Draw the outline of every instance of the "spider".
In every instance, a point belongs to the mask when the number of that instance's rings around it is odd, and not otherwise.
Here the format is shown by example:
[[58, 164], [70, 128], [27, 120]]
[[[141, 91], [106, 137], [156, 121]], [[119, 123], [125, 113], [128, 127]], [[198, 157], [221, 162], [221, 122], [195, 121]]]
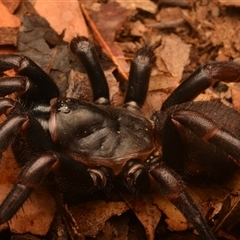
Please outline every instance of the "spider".
[[[161, 110], [155, 112], [150, 120], [142, 115], [141, 110], [147, 95], [151, 68], [154, 58], [153, 47], [144, 47], [138, 50], [131, 64], [128, 86], [122, 108], [110, 106], [108, 85], [93, 45], [86, 37], [74, 37], [70, 44], [71, 51], [76, 54], [81, 61], [88, 75], [93, 93], [93, 103], [71, 98], [60, 98], [58, 88], [49, 76], [30, 59], [24, 56], [9, 54], [0, 56], [0, 71], [4, 71], [14, 68], [20, 76], [10, 77], [3, 77], [0, 82], [0, 112], [8, 117], [0, 126], [0, 148], [3, 153], [10, 145], [21, 168], [16, 183], [0, 206], [0, 224], [10, 220], [23, 204], [33, 190], [46, 182], [49, 177], [53, 175], [59, 191], [70, 195], [88, 193], [101, 189], [109, 192], [115, 185], [125, 188], [132, 194], [139, 192], [147, 192], [153, 179], [163, 196], [176, 206], [193, 225], [203, 239], [215, 239], [199, 207], [188, 192], [178, 172], [184, 171], [191, 175], [211, 172], [216, 163], [233, 168], [239, 164], [240, 148], [240, 130], [236, 120], [240, 118], [238, 113], [220, 103], [208, 102], [192, 102], [197, 95], [210, 86], [217, 80], [230, 81], [238, 81], [240, 77], [240, 66], [233, 61], [209, 63], [202, 66], [181, 84], [168, 98], [163, 104]], [[6, 96], [11, 93], [17, 93], [18, 97], [16, 101]], [[162, 147], [162, 154], [155, 154]]]

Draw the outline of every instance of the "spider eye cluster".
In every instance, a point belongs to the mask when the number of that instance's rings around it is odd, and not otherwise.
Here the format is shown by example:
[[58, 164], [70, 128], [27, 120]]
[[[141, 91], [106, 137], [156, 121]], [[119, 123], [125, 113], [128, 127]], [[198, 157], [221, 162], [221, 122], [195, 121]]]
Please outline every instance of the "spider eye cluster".
[[70, 99], [66, 100], [59, 100], [57, 106], [57, 111], [64, 113], [66, 113], [66, 114], [71, 112], [71, 110], [69, 104]]

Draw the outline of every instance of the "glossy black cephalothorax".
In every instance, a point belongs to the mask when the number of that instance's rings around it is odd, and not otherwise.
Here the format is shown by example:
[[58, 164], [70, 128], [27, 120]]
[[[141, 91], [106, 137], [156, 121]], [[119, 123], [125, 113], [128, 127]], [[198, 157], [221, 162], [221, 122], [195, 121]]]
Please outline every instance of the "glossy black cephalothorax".
[[[178, 173], [184, 172], [190, 175], [213, 172], [216, 164], [232, 168], [239, 164], [240, 148], [240, 128], [238, 124], [239, 114], [220, 103], [206, 102], [191, 102], [197, 95], [217, 80], [230, 81], [238, 81], [240, 77], [240, 66], [232, 61], [211, 63], [202, 66], [180, 85], [163, 104], [162, 109], [154, 113], [151, 120], [145, 118], [140, 111], [147, 95], [151, 66], [154, 59], [153, 48], [144, 47], [137, 52], [131, 64], [128, 86], [122, 108], [110, 106], [108, 85], [92, 44], [85, 37], [75, 37], [70, 44], [70, 48], [80, 59], [88, 75], [93, 91], [93, 103], [71, 98], [60, 98], [58, 88], [49, 76], [27, 57], [18, 55], [0, 55], [0, 72], [15, 68], [19, 76], [13, 77], [3, 77], [0, 82], [0, 113], [7, 115], [7, 120], [0, 124], [0, 149], [2, 153], [11, 145], [21, 167], [17, 182], [0, 206], [0, 224], [8, 221], [24, 203], [34, 189], [45, 182], [49, 175], [53, 174], [60, 192], [76, 195], [91, 192], [99, 189], [108, 190], [114, 187], [114, 183], [127, 189], [132, 194], [139, 191], [146, 192], [153, 179], [163, 196], [173, 203], [193, 225], [203, 239], [215, 239], [198, 206], [187, 191]], [[11, 93], [17, 93], [19, 100], [13, 100], [5, 96]], [[162, 156], [153, 153], [162, 148]]]

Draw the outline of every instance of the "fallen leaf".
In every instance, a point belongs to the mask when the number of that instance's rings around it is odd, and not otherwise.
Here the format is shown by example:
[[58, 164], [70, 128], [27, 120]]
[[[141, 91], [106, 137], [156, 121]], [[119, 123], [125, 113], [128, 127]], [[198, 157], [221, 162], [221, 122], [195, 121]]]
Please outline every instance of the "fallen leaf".
[[[239, 53], [238, 49], [240, 49], [240, 43], [234, 39], [238, 38], [240, 29], [239, 25], [240, 21], [240, 17], [236, 15], [236, 16], [233, 17], [227, 16], [224, 17], [224, 20], [217, 18], [218, 19], [213, 19], [214, 26], [214, 30], [211, 35], [211, 40], [214, 46], [219, 46], [220, 44], [221, 48], [219, 50], [219, 55], [221, 56], [223, 55], [227, 59], [231, 58], [229, 57], [235, 58], [239, 57]], [[217, 58], [217, 60], [222, 60], [219, 58]]]
[[108, 202], [101, 200], [97, 200], [99, 201], [91, 201], [73, 206], [69, 206], [68, 208], [75, 220], [79, 228], [80, 233], [84, 235], [85, 236], [92, 237], [96, 237], [99, 232], [103, 229], [106, 221], [113, 216], [119, 216], [128, 210], [129, 210], [128, 206], [123, 202]]
[[20, 21], [18, 17], [14, 15], [11, 14], [8, 10], [6, 6], [0, 1], [0, 13], [1, 11], [0, 20], [0, 26], [1, 28], [4, 27], [16, 28], [20, 27], [21, 22]]
[[234, 196], [233, 194], [231, 195], [227, 195], [225, 199], [224, 199], [222, 203], [222, 207], [219, 213], [219, 217], [214, 227], [213, 231], [217, 232], [220, 228], [224, 228], [224, 226], [228, 233], [229, 232], [238, 224], [240, 216], [240, 209], [239, 211], [240, 203], [240, 196]]
[[10, 1], [8, 0], [1, 0], [1, 1], [7, 8], [10, 13], [14, 13], [15, 11], [19, 6], [21, 2], [21, 0]]
[[132, 9], [133, 10], [137, 8], [150, 13], [153, 14], [155, 14], [156, 13], [158, 9], [157, 4], [156, 4], [153, 2], [149, 0], [141, 0], [141, 1], [140, 5], [138, 1], [133, 1], [129, 2], [129, 1], [116, 0], [117, 4], [118, 3], [123, 7], [128, 9]]
[[18, 28], [20, 27], [21, 23], [18, 17], [10, 13], [5, 5], [0, 1], [0, 13], [1, 11], [0, 18], [0, 32], [1, 36], [0, 41], [0, 45], [11, 45], [11, 44], [16, 46], [17, 42]]
[[232, 100], [233, 105], [234, 109], [238, 111], [240, 114], [240, 87], [238, 82], [237, 84], [236, 84], [231, 88]]
[[66, 97], [71, 98], [75, 98], [80, 99], [84, 101], [91, 101], [92, 99], [92, 94], [91, 87], [86, 75], [78, 72], [78, 71], [71, 70], [68, 79], [68, 87], [66, 93]]
[[[190, 50], [191, 45], [189, 44], [184, 43], [178, 36], [174, 34], [170, 34], [169, 36], [164, 36], [162, 40], [162, 45], [160, 49], [160, 53], [159, 54], [161, 58], [166, 66], [167, 69], [172, 76], [178, 78], [180, 82], [180, 78], [181, 80], [184, 68], [189, 62], [189, 58]], [[157, 67], [158, 65], [158, 60], [156, 63]]]
[[116, 3], [109, 3], [102, 6], [100, 11], [97, 12], [93, 11], [88, 12], [86, 8], [82, 4], [82, 9], [85, 17], [96, 39], [104, 54], [108, 56], [118, 68], [118, 72], [121, 77], [127, 81], [129, 69], [129, 65], [126, 63], [124, 55], [122, 51], [115, 42], [115, 38], [118, 32], [122, 27], [127, 18], [130, 14], [128, 10], [121, 7]]
[[240, 6], [240, 2], [235, 0], [219, 0], [217, 1], [221, 4], [219, 5], [226, 6], [232, 6], [239, 7]]
[[131, 35], [134, 36], [139, 36], [137, 37], [143, 36], [146, 31], [146, 29], [145, 25], [140, 22], [142, 21], [137, 20], [139, 21], [137, 21], [133, 23], [132, 22], [131, 31]]
[[69, 52], [67, 43], [63, 41], [59, 35], [51, 28], [49, 24], [45, 19], [38, 15], [34, 14], [30, 14], [24, 15], [22, 17], [23, 26], [19, 35], [18, 48], [18, 53], [26, 56], [30, 58], [37, 64], [47, 73], [51, 76], [58, 86], [62, 95], [65, 95], [67, 86], [67, 80], [71, 67], [69, 61]]
[[112, 217], [110, 220], [106, 221], [105, 225], [103, 229], [96, 239], [101, 240], [110, 239], [113, 240], [125, 240], [132, 239], [129, 235], [131, 230], [129, 228], [129, 220], [128, 215], [129, 214], [125, 213], [123, 215], [115, 217]]
[[80, 8], [78, 0], [66, 1], [59, 1], [55, 0], [51, 1], [45, 1], [39, 0], [35, 3], [34, 7], [38, 13], [48, 21], [53, 29], [60, 35], [64, 32], [64, 41], [68, 42], [72, 41], [70, 40], [77, 35], [84, 36], [88, 37], [88, 31], [83, 17]]
[[164, 213], [167, 217], [166, 221], [168, 229], [169, 229], [172, 231], [183, 231], [187, 229], [188, 227], [188, 223], [187, 221], [180, 211], [172, 204], [167, 200], [161, 197], [157, 194], [153, 196], [154, 198], [154, 202]]
[[148, 240], [154, 240], [155, 232], [157, 226], [160, 219], [162, 215], [162, 213], [159, 209], [154, 203], [152, 197], [148, 196], [144, 196], [140, 199], [139, 197], [135, 199], [131, 196], [121, 193], [122, 196], [124, 200], [135, 214], [142, 224], [144, 226]]

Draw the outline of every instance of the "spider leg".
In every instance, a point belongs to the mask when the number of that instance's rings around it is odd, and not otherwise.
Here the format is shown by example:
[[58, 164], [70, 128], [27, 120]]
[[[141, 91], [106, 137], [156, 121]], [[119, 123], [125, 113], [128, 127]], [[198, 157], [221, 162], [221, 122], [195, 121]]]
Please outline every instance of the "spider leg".
[[[19, 103], [15, 102], [11, 99], [0, 99], [0, 113], [5, 113], [8, 117], [0, 126], [0, 149], [1, 153], [7, 149], [14, 140], [17, 135], [21, 133], [20, 130], [24, 129], [26, 140], [29, 141], [33, 140], [33, 143], [30, 155], [33, 156], [33, 160], [29, 162], [26, 166], [21, 172], [19, 176], [17, 184], [13, 188], [9, 194], [3, 202], [0, 207], [0, 224], [10, 219], [21, 206], [26, 199], [30, 194], [32, 190], [33, 186], [41, 184], [47, 172], [49, 165], [53, 165], [56, 158], [50, 153], [48, 153], [47, 150], [51, 150], [52, 146], [46, 137], [46, 134], [38, 122], [32, 117], [24, 113], [22, 107]], [[39, 150], [47, 152], [46, 154], [39, 154]], [[37, 147], [39, 143], [40, 148]]]
[[[24, 124], [26, 124], [29, 120], [28, 116], [24, 114], [20, 114], [16, 116], [11, 116], [5, 121], [0, 124], [0, 153], [1, 153], [7, 149], [10, 145], [16, 136], [19, 131], [20, 131]], [[0, 102], [0, 114], [4, 113], [11, 110], [15, 107], [15, 102], [11, 99], [1, 99]]]
[[186, 187], [185, 187], [183, 182], [177, 174], [162, 161], [161, 162], [153, 160], [149, 166], [149, 172], [150, 176], [154, 178], [158, 185], [162, 195], [175, 205], [186, 218], [190, 222], [191, 222], [198, 232], [200, 234], [201, 238], [206, 240], [215, 239], [214, 235], [209, 228], [201, 211], [191, 196], [187, 191]]
[[[6, 150], [13, 141], [16, 136], [22, 128], [26, 129], [30, 124], [30, 120], [31, 121], [29, 116], [25, 114], [19, 114], [13, 115], [15, 114], [8, 113], [8, 111], [17, 112], [20, 110], [18, 105], [17, 107], [12, 99], [2, 99], [0, 102], [0, 112], [10, 114], [10, 115], [0, 126], [0, 149], [1, 153]], [[3, 202], [0, 207], [0, 224], [8, 220], [16, 211], [22, 204], [30, 194], [31, 190], [28, 186], [25, 181], [19, 180], [20, 181], [16, 184], [7, 197]], [[28, 172], [29, 174], [27, 178], [31, 180], [35, 170], [36, 169], [32, 168]], [[19, 179], [23, 179], [21, 174]], [[40, 179], [39, 178], [36, 180], [41, 182]], [[36, 165], [35, 168], [39, 167], [39, 165]]]
[[20, 173], [18, 177], [18, 181], [11, 190], [0, 206], [0, 224], [1, 224], [9, 220], [17, 211], [21, 207], [25, 201], [29, 196], [33, 189], [39, 186], [43, 182], [50, 170], [52, 168], [56, 165], [58, 160], [52, 153], [47, 153], [35, 159], [28, 164], [26, 166]]
[[160, 161], [159, 157], [153, 157], [144, 163], [136, 160], [132, 160], [127, 163], [122, 172], [120, 176], [121, 182], [121, 184], [131, 192], [137, 194], [147, 192], [150, 188], [150, 179], [154, 179], [158, 185], [162, 196], [169, 200], [173, 204], [178, 208], [188, 221], [192, 223], [202, 238], [203, 239], [208, 240], [215, 239], [215, 238], [204, 218], [202, 213], [198, 206], [188, 192], [183, 182], [177, 173], [176, 173], [162, 161]]
[[130, 71], [129, 76], [128, 86], [124, 101], [125, 107], [134, 107], [134, 105], [137, 105], [138, 109], [142, 107], [145, 101], [147, 95], [152, 64], [155, 59], [155, 56], [152, 48], [148, 47], [143, 47], [137, 51], [131, 63]]
[[38, 101], [47, 101], [47, 103], [49, 103], [51, 99], [52, 99], [59, 96], [59, 91], [56, 85], [50, 77], [35, 63], [30, 59], [24, 56], [12, 54], [7, 54], [5, 55], [0, 55], [0, 71], [7, 71], [5, 70], [13, 69], [17, 70], [18, 74], [28, 77], [31, 80], [29, 90], [21, 97], [23, 98], [25, 97], [29, 99], [27, 100]]
[[238, 82], [240, 79], [240, 65], [235, 62], [231, 61], [223, 61], [225, 62], [220, 62], [208, 63], [200, 67], [176, 88], [172, 93], [165, 101], [162, 106], [162, 110], [167, 109], [168, 107], [192, 100], [203, 91], [209, 87], [217, 81], [232, 82]]
[[203, 114], [198, 112], [186, 110], [182, 110], [174, 113], [172, 117], [172, 122], [176, 125], [179, 130], [184, 127], [189, 129], [202, 139], [211, 143], [223, 149], [228, 153], [230, 158], [232, 158], [234, 162], [240, 166], [240, 140], [233, 134], [229, 132], [225, 129], [216, 124], [216, 123]]
[[20, 94], [20, 95], [28, 90], [30, 84], [27, 78], [22, 76], [17, 76], [13, 77], [5, 77], [1, 78], [0, 83], [0, 97], [3, 97], [12, 93], [16, 93]]
[[98, 104], [109, 104], [109, 91], [107, 81], [101, 66], [95, 49], [93, 44], [85, 37], [81, 36], [82, 37], [78, 36], [78, 37], [73, 38], [70, 44], [70, 48], [72, 52], [76, 54], [80, 60], [89, 78], [91, 85], [93, 93], [93, 101]]

